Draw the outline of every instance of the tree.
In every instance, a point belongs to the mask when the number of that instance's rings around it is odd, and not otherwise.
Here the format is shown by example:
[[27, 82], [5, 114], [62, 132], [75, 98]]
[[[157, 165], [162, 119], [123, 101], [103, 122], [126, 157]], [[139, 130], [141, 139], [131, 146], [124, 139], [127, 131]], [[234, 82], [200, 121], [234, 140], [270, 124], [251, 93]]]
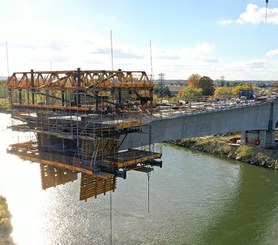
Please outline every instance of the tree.
[[7, 88], [3, 86], [7, 83], [6, 82], [5, 80], [0, 80], [0, 98], [5, 98], [5, 97], [7, 94]]
[[206, 76], [204, 76], [199, 79], [198, 88], [201, 88], [203, 91], [203, 95], [207, 96], [215, 94], [214, 93], [215, 88], [214, 90], [213, 80], [210, 77]]
[[190, 88], [186, 87], [186, 88], [180, 90], [178, 96], [180, 99], [189, 100], [195, 100], [200, 97], [201, 97], [203, 92], [202, 89], [198, 88]]
[[171, 91], [170, 90], [168, 86], [159, 86], [159, 85], [155, 87], [153, 92], [160, 98], [168, 97], [172, 97], [173, 96]]
[[219, 87], [215, 89], [214, 94], [214, 98], [217, 99], [226, 99], [231, 97], [232, 95], [232, 89], [228, 87]]
[[199, 81], [201, 77], [199, 74], [192, 74], [188, 79], [188, 88], [199, 88]]
[[250, 90], [252, 89], [252, 85], [250, 84], [246, 84], [244, 85], [236, 85], [236, 86], [232, 88], [232, 94], [237, 97], [239, 95], [239, 91], [242, 90]]

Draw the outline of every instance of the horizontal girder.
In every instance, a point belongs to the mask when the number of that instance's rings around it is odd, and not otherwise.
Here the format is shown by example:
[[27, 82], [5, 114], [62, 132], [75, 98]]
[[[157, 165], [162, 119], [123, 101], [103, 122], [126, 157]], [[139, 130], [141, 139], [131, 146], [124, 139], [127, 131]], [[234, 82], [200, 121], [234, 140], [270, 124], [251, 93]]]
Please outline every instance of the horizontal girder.
[[28, 89], [43, 90], [80, 91], [95, 90], [124, 89], [130, 89], [134, 88], [149, 89], [153, 88], [153, 83], [148, 78], [147, 74], [143, 71], [125, 71], [117, 70], [119, 71], [84, 70], [76, 69], [78, 70], [60, 71], [35, 71], [31, 70], [30, 72], [15, 72], [8, 80], [6, 87], [12, 90], [15, 89]]

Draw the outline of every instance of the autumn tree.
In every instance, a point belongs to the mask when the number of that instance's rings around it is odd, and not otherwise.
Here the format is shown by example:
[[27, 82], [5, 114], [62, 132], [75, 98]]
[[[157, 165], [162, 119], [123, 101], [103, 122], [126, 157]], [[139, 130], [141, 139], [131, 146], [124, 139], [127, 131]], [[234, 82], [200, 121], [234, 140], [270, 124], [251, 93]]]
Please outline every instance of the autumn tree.
[[196, 100], [201, 97], [203, 93], [202, 89], [198, 88], [190, 88], [187, 87], [182, 89], [179, 91], [178, 97], [181, 99], [188, 100]]
[[199, 81], [201, 77], [199, 74], [191, 74], [193, 75], [189, 76], [188, 81], [188, 88], [199, 88]]
[[231, 97], [232, 97], [232, 89], [228, 87], [219, 87], [215, 89], [214, 94], [214, 98], [217, 99], [227, 99]]
[[212, 79], [207, 76], [203, 76], [202, 78], [199, 74], [192, 74], [188, 79], [188, 88], [201, 89], [202, 89], [203, 93], [203, 95], [207, 96], [215, 94], [214, 93], [214, 87]]
[[215, 88], [214, 90], [213, 80], [210, 77], [206, 76], [204, 76], [199, 79], [198, 88], [201, 88], [203, 91], [203, 95], [207, 96], [215, 94], [214, 93]]
[[242, 90], [248, 90], [252, 89], [252, 85], [251, 84], [247, 84], [243, 85], [240, 84], [232, 88], [232, 93], [234, 96], [238, 96], [239, 95], [239, 91]]

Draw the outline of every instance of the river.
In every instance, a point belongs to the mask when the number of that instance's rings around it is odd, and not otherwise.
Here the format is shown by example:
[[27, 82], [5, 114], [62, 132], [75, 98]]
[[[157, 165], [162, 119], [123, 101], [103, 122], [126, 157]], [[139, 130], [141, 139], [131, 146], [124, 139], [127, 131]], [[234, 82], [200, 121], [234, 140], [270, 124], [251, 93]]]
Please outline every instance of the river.
[[111, 244], [110, 213], [110, 201], [112, 201], [112, 236], [113, 244], [278, 244], [278, 173], [274, 171], [185, 149], [165, 144], [157, 145], [156, 148], [162, 148], [163, 158], [163, 168], [155, 168], [150, 177], [150, 211], [148, 214], [148, 179], [146, 174], [134, 171], [128, 172], [127, 179], [117, 179], [117, 187], [114, 193], [100, 196], [96, 199], [91, 197], [87, 202], [79, 201], [80, 177], [78, 180], [44, 190], [42, 189], [40, 164], [22, 160], [16, 156], [5, 153], [9, 143], [14, 143], [27, 135], [5, 129], [10, 122], [10, 116], [6, 114], [0, 114], [0, 194], [6, 197], [12, 217], [13, 231], [12, 235], [14, 242], [19, 245], [86, 244]]

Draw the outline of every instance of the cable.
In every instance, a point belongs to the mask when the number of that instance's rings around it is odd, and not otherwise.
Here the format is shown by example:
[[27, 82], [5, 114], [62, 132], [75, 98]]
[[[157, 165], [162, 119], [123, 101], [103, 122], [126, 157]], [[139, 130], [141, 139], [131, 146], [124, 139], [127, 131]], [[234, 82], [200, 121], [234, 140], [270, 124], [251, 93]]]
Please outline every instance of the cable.
[[110, 192], [110, 244], [112, 245], [113, 243], [113, 235], [112, 237], [113, 232], [112, 219], [112, 210], [113, 212], [112, 207], [112, 189]]
[[148, 212], [149, 214], [149, 210], [150, 196], [150, 174], [148, 171], [147, 175], [148, 179]]

